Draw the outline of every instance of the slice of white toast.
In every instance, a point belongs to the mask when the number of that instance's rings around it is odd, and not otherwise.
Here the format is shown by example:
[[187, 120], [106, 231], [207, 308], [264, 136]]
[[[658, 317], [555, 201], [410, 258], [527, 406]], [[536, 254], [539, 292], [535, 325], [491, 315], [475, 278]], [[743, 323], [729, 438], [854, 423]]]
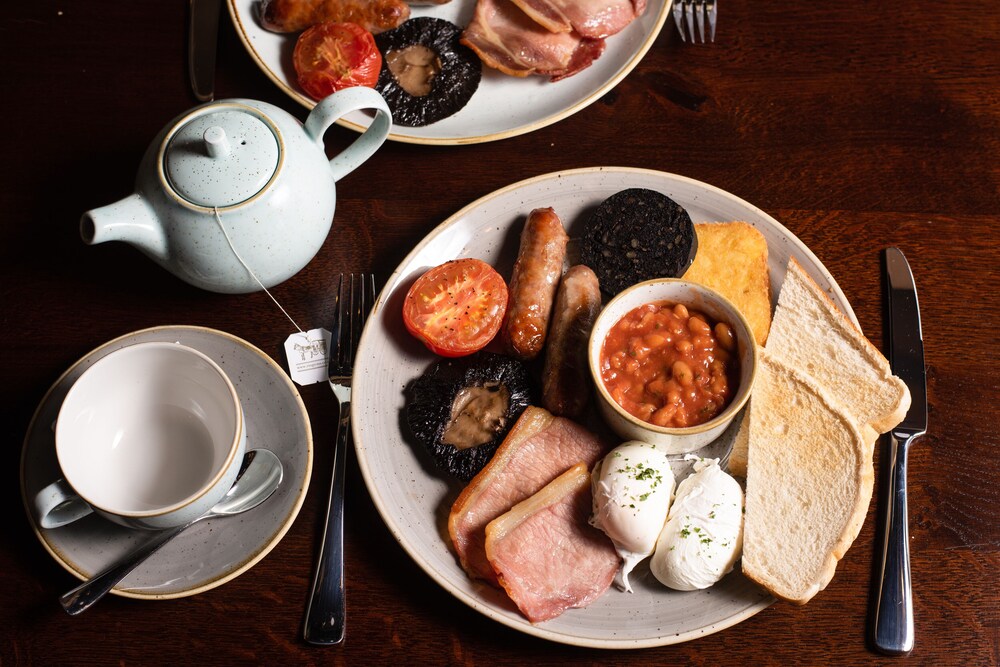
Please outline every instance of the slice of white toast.
[[880, 434], [901, 422], [910, 405], [909, 389], [893, 374], [886, 358], [834, 304], [798, 263], [791, 258], [780, 294], [746, 418], [737, 436], [728, 466], [737, 475], [742, 467], [747, 480], [743, 572], [778, 598], [804, 604], [830, 582], [837, 564], [857, 536], [864, 521], [872, 494], [874, 444]]
[[750, 412], [750, 445], [747, 472], [743, 560], [743, 573], [780, 599], [803, 605], [830, 582], [838, 562], [856, 538], [865, 518], [872, 494], [874, 474], [870, 449], [853, 419], [844, 412], [813, 379], [762, 350]]
[[[911, 398], [906, 384], [892, 374], [888, 361], [835, 305], [793, 257], [789, 262], [774, 315], [766, 348], [775, 357], [810, 376], [855, 420], [866, 444], [872, 449], [879, 434], [887, 432], [901, 421], [909, 409]], [[728, 463], [729, 470], [736, 476], [747, 477], [750, 413], [748, 409], [736, 436]]]
[[795, 259], [790, 259], [769, 334], [767, 349], [787, 365], [800, 370], [811, 377], [854, 418], [868, 445], [873, 446], [879, 434], [888, 431], [902, 420], [910, 407], [910, 394], [904, 382], [893, 375], [887, 359], [836, 306]]
[[749, 447], [750, 410], [748, 405], [744, 413], [740, 424], [734, 437], [727, 463], [727, 468], [731, 475], [745, 479], [747, 475], [747, 459]]

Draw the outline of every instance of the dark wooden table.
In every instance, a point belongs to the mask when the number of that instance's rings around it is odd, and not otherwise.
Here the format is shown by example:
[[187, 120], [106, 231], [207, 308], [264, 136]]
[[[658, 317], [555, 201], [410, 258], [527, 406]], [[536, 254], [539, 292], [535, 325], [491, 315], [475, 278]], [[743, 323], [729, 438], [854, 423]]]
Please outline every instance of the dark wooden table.
[[[671, 21], [633, 74], [594, 104], [557, 124], [501, 142], [448, 148], [387, 143], [372, 161], [340, 182], [336, 229], [309, 267], [273, 291], [285, 307], [312, 326], [330, 321], [332, 277], [343, 271], [372, 270], [385, 278], [419, 240], [450, 214], [487, 193], [521, 179], [557, 170], [600, 165], [636, 166], [678, 173], [725, 188], [773, 215], [809, 246], [836, 277], [869, 337], [881, 348], [884, 324], [880, 250], [897, 245], [908, 255], [920, 290], [929, 384], [930, 431], [910, 453], [910, 512], [917, 646], [907, 661], [930, 665], [983, 665], [1000, 663], [1000, 531], [998, 306], [996, 272], [1000, 201], [1000, 5], [990, 0], [940, 5], [904, 0], [895, 3], [786, 1], [781, 3], [722, 3], [717, 42], [703, 47], [681, 43]], [[0, 51], [4, 65], [3, 158], [0, 162], [0, 340], [5, 532], [0, 548], [0, 665], [111, 664], [521, 664], [525, 663], [796, 664], [892, 663], [865, 644], [877, 502], [829, 587], [803, 608], [778, 603], [733, 628], [685, 644], [628, 652], [572, 648], [524, 635], [487, 619], [453, 598], [414, 564], [383, 526], [354, 462], [348, 469], [347, 553], [349, 622], [346, 644], [326, 649], [303, 644], [301, 628], [329, 482], [336, 411], [327, 386], [302, 388], [317, 445], [311, 486], [297, 520], [275, 550], [246, 574], [201, 595], [159, 603], [111, 597], [81, 617], [67, 618], [55, 600], [76, 581], [45, 553], [24, 514], [18, 474], [22, 440], [34, 409], [52, 382], [81, 355], [113, 337], [149, 326], [181, 323], [218, 328], [248, 340], [283, 364], [282, 344], [291, 327], [263, 293], [227, 297], [189, 287], [122, 244], [86, 248], [77, 231], [81, 212], [127, 195], [145, 146], [169, 119], [195, 104], [186, 79], [186, 3], [37, 1], [9, 6], [0, 20]], [[251, 97], [275, 103], [304, 119], [306, 111], [283, 95], [253, 64], [224, 15], [219, 50], [217, 97]], [[328, 134], [331, 151], [354, 135], [337, 127]]]

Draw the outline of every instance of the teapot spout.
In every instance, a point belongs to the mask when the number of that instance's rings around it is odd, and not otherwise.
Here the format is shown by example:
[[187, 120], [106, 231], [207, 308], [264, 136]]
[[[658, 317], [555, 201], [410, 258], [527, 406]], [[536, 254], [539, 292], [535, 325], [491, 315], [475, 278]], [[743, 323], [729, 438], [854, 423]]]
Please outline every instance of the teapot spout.
[[166, 261], [168, 257], [166, 238], [162, 225], [145, 198], [139, 194], [135, 193], [115, 203], [83, 213], [80, 224], [81, 237], [86, 244], [93, 245], [110, 241], [121, 241], [134, 245], [153, 259]]

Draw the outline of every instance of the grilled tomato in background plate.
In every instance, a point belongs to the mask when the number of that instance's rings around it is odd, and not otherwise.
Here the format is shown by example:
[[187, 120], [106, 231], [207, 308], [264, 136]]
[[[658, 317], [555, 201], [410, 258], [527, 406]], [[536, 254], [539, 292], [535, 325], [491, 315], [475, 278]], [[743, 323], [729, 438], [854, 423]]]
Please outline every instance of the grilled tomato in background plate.
[[293, 62], [300, 86], [313, 98], [320, 100], [341, 89], [356, 86], [375, 87], [382, 65], [382, 56], [377, 47], [373, 36], [368, 30], [354, 23], [344, 22], [338, 23], [328, 22], [315, 25], [303, 32], [298, 38], [293, 54]]

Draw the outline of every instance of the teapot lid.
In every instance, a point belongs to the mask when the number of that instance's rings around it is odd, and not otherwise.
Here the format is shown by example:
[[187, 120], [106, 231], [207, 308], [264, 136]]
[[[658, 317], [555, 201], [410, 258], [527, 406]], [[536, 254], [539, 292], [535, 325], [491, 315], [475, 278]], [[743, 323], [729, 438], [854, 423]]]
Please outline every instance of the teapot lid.
[[208, 207], [227, 207], [246, 201], [264, 189], [277, 171], [281, 150], [277, 130], [267, 118], [242, 105], [221, 104], [208, 106], [179, 126], [168, 136], [163, 155], [163, 170], [169, 184], [179, 196], [193, 204]]

